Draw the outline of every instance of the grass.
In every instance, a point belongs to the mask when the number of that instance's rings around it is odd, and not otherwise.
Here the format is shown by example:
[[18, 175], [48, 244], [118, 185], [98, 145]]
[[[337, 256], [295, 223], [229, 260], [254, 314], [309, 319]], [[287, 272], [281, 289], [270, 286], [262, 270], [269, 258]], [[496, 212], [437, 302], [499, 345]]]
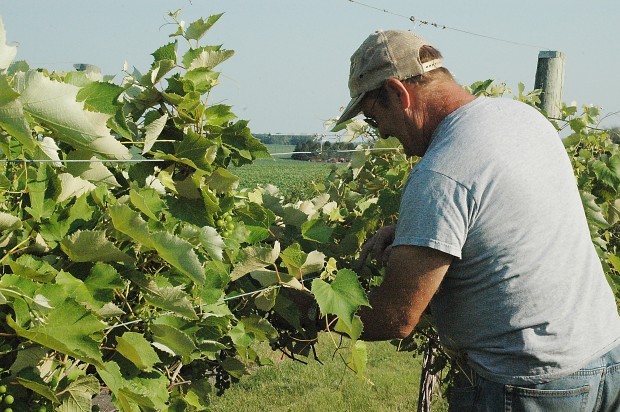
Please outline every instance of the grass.
[[[421, 362], [410, 353], [399, 352], [388, 342], [367, 343], [368, 351], [367, 380], [363, 380], [346, 368], [340, 356], [334, 356], [334, 347], [327, 335], [322, 334], [317, 350], [318, 356], [324, 365], [310, 358], [307, 365], [286, 358], [282, 361], [277, 353], [273, 353], [272, 358], [276, 362], [276, 366], [265, 366], [258, 368], [253, 375], [244, 377], [221, 396], [213, 399], [211, 406], [214, 412], [234, 411], [255, 412], [314, 412], [335, 411], [368, 412], [415, 411], [417, 403], [419, 379]], [[445, 404], [437, 404], [436, 411], [446, 410]]]

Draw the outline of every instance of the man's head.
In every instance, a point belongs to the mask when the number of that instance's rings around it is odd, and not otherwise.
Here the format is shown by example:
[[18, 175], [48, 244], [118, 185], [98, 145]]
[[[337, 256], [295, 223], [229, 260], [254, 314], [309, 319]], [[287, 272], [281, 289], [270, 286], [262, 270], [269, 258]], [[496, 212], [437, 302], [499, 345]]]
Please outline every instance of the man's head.
[[[385, 31], [376, 31], [365, 40], [352, 56], [349, 80], [350, 95], [352, 99], [337, 122], [338, 124], [353, 118], [362, 111], [362, 103], [368, 94], [377, 94], [383, 86], [387, 79], [394, 78], [401, 80], [416, 78], [434, 70], [442, 67], [442, 61], [441, 54], [423, 39], [412, 32], [399, 30], [389, 30]], [[448, 70], [442, 69], [443, 74]]]

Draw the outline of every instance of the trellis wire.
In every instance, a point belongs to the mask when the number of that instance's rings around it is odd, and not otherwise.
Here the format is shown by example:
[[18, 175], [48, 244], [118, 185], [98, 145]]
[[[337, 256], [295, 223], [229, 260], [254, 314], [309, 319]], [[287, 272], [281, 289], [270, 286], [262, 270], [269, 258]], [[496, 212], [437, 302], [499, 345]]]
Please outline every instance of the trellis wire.
[[[128, 159], [124, 160], [116, 159], [61, 159], [57, 160], [51, 159], [0, 159], [0, 163], [130, 163], [153, 162], [164, 162], [169, 161], [162, 159]], [[348, 153], [355, 152], [378, 151], [400, 151], [400, 148], [367, 148], [365, 149], [351, 149], [329, 150], [294, 152], [286, 152], [270, 153], [271, 156], [289, 155], [298, 154], [312, 154], [316, 155], [324, 153]]]
[[[238, 299], [249, 296], [256, 295], [269, 290], [275, 290], [285, 286], [281, 284], [279, 285], [274, 285], [270, 286], [254, 291], [243, 293], [225, 298], [220, 302], [227, 302], [233, 300]], [[138, 323], [145, 322], [149, 320], [153, 319], [159, 316], [165, 316], [174, 314], [176, 312], [170, 311], [158, 314], [159, 315], [146, 318], [142, 318], [122, 323], [109, 326], [103, 329], [103, 331], [106, 331], [121, 327], [132, 325]], [[301, 279], [301, 282], [305, 282], [319, 278], [321, 276], [308, 277], [310, 278]], [[194, 309], [198, 309], [203, 306], [208, 306], [209, 304], [194, 305]]]

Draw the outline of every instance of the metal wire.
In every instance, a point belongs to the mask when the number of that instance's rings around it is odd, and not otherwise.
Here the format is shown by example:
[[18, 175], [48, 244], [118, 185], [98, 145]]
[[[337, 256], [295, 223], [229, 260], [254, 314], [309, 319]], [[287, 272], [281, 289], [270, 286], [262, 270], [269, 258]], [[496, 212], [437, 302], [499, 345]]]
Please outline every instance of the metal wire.
[[162, 162], [166, 160], [154, 159], [130, 159], [126, 160], [108, 159], [61, 159], [57, 160], [49, 159], [0, 159], [0, 163], [109, 163], [129, 163], [152, 162]]
[[[162, 313], [156, 316], [152, 316], [147, 318], [142, 318], [109, 326], [103, 329], [103, 331], [106, 331], [121, 327], [132, 325], [134, 324], [148, 321], [160, 316], [165, 316], [174, 314], [176, 312], [170, 311]], [[270, 286], [254, 291], [244, 293], [237, 295], [232, 296], [222, 299], [222, 302], [227, 302], [233, 300], [239, 299], [245, 297], [255, 295], [272, 289], [274, 290], [283, 287], [281, 283], [280, 285], [274, 285]], [[309, 277], [301, 280], [302, 283], [319, 278], [321, 276], [316, 276], [312, 277]], [[195, 305], [193, 309], [198, 309], [204, 306], [208, 306], [208, 304]]]
[[420, 19], [413, 16], [407, 16], [360, 2], [356, 0], [347, 0], [347, 1], [372, 9], [410, 20], [412, 22], [432, 26], [436, 28], [452, 30], [458, 32], [479, 37], [511, 44], [521, 46], [534, 48], [546, 50], [550, 50], [550, 48], [509, 40], [487, 35], [485, 35], [448, 26]]
[[[131, 159], [127, 160], [101, 159], [61, 159], [57, 160], [49, 159], [0, 159], [0, 163], [80, 163], [130, 163], [153, 162], [164, 162], [167, 160], [157, 159]], [[312, 154], [316, 155], [324, 153], [348, 153], [355, 152], [378, 151], [400, 151], [400, 148], [367, 148], [365, 149], [352, 149], [330, 150], [290, 152], [284, 152], [270, 153], [271, 156], [275, 156], [299, 154]]]

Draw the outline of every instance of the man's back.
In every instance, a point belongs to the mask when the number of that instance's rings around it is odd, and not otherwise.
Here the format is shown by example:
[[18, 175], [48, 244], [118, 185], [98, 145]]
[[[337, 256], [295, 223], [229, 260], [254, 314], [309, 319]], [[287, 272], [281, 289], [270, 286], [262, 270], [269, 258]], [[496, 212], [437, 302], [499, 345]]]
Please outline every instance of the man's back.
[[404, 192], [395, 243], [432, 247], [456, 256], [431, 305], [444, 345], [464, 351], [479, 374], [492, 380], [507, 383], [537, 383], [574, 372], [593, 358], [609, 350], [620, 336], [620, 318], [611, 292], [592, 244], [569, 160], [557, 134], [547, 120], [533, 109], [521, 103], [505, 99], [479, 98], [454, 112], [441, 122], [424, 157], [412, 173]]

